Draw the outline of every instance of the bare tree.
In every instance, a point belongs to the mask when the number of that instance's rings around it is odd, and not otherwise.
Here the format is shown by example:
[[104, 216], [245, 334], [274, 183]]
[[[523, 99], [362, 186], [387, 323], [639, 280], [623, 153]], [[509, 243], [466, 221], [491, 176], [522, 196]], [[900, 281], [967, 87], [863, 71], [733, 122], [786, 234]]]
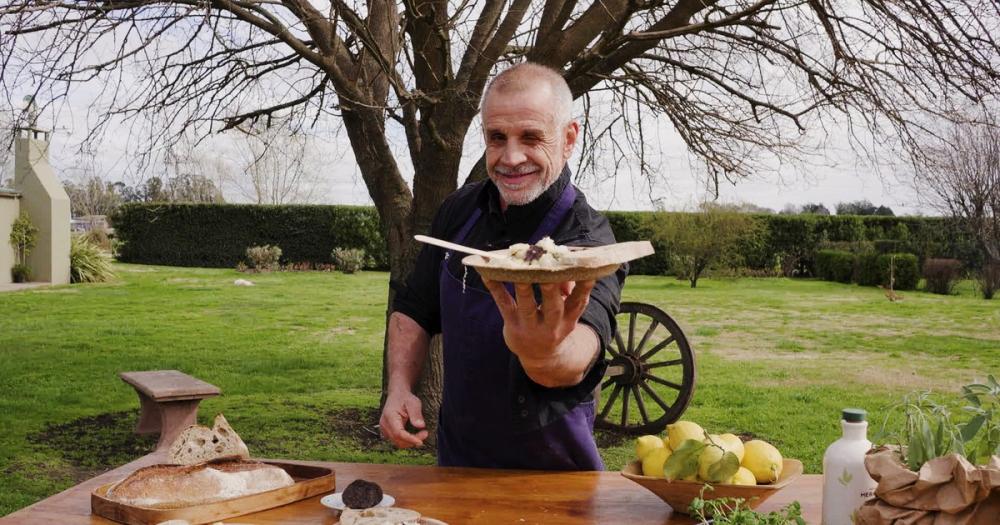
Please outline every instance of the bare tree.
[[988, 115], [978, 123], [953, 124], [943, 138], [924, 145], [927, 153], [922, 162], [916, 163], [917, 182], [942, 210], [964, 222], [972, 231], [985, 257], [980, 280], [982, 291], [990, 299], [1000, 283], [1000, 128], [995, 117]]
[[323, 168], [315, 137], [289, 126], [287, 122], [266, 126], [259, 122], [238, 127], [232, 134], [235, 139], [235, 165], [228, 168], [227, 181], [243, 198], [259, 204], [311, 203], [321, 183], [320, 172]]
[[76, 181], [64, 181], [63, 185], [70, 199], [71, 212], [74, 217], [101, 215], [110, 215], [122, 202], [122, 197], [118, 192], [118, 188], [115, 184], [107, 182], [96, 176], [92, 176]]
[[[352, 146], [359, 171], [378, 210], [388, 243], [392, 281], [400, 281], [409, 271], [418, 251], [412, 235], [426, 231], [441, 201], [457, 187], [462, 148], [486, 82], [498, 65], [527, 59], [561, 69], [587, 115], [604, 108], [610, 122], [586, 121], [583, 151], [602, 153], [590, 144], [605, 144], [615, 162], [600, 169], [612, 169], [634, 156], [647, 176], [654, 170], [646, 163], [647, 131], [641, 115], [667, 118], [694, 156], [704, 159], [710, 181], [735, 180], [757, 169], [769, 156], [792, 157], [804, 153], [803, 131], [820, 126], [831, 113], [852, 119], [851, 129], [880, 134], [890, 131], [912, 146], [912, 110], [937, 111], [953, 97], [977, 99], [998, 89], [998, 42], [991, 32], [1000, 13], [1000, 0], [863, 0], [858, 3], [836, 3], [825, 0], [688, 0], [514, 1], [374, 0], [9, 0], [0, 10], [0, 61], [6, 93], [26, 85], [60, 96], [76, 81], [105, 80], [109, 105], [94, 129], [116, 118], [158, 112], [169, 125], [146, 129], [150, 143], [171, 139], [190, 127], [205, 133], [280, 116], [304, 128], [329, 116], [340, 119]], [[396, 159], [392, 145], [395, 136], [404, 137], [408, 159]], [[414, 174], [411, 188], [400, 165], [409, 162]]]

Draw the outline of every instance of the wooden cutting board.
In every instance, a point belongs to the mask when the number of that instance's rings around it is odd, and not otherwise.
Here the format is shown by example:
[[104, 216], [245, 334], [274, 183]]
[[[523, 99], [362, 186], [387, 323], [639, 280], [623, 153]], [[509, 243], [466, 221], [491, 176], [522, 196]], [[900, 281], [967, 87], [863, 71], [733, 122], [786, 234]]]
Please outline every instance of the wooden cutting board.
[[103, 485], [91, 492], [91, 509], [92, 513], [115, 521], [132, 525], [154, 525], [167, 520], [185, 520], [194, 525], [212, 523], [233, 517], [274, 508], [335, 490], [335, 472], [330, 468], [269, 461], [263, 462], [284, 469], [295, 481], [295, 485], [260, 493], [207, 504], [173, 509], [156, 509], [132, 506], [108, 499], [107, 493], [112, 484]]

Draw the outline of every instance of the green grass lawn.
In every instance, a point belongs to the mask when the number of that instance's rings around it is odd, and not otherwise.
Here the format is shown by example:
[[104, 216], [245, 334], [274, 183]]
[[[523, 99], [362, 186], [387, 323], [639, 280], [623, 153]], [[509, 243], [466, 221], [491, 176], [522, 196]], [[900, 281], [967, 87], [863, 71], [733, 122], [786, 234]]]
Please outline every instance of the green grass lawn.
[[[112, 465], [123, 463], [147, 451], [154, 441], [132, 435], [138, 404], [133, 390], [116, 377], [125, 370], [179, 369], [219, 386], [225, 395], [202, 402], [203, 423], [220, 410], [245, 437], [253, 453], [260, 456], [347, 461], [431, 463], [434, 457], [422, 451], [396, 451], [370, 434], [379, 398], [387, 274], [282, 273], [249, 276], [258, 286], [236, 288], [231, 281], [244, 276], [233, 271], [118, 265], [121, 279], [111, 284], [73, 286], [0, 294], [0, 515], [16, 510]], [[977, 299], [967, 283], [955, 297], [905, 291], [903, 302], [889, 303], [878, 289], [822, 282], [778, 279], [701, 280], [697, 289], [671, 278], [631, 277], [623, 299], [657, 304], [682, 324], [699, 358], [696, 394], [684, 418], [697, 421], [711, 431], [751, 434], [773, 442], [788, 457], [802, 458], [808, 472], [819, 472], [823, 449], [839, 435], [838, 414], [842, 407], [861, 406], [878, 422], [887, 406], [912, 389], [954, 392], [961, 385], [1000, 371], [1000, 302]], [[618, 469], [632, 455], [632, 440], [601, 436], [608, 469]]]

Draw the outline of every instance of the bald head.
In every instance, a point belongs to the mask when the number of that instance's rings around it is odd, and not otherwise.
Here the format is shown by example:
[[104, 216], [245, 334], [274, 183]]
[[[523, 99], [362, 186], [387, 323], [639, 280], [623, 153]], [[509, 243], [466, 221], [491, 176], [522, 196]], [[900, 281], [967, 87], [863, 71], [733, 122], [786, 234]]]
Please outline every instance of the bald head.
[[572, 112], [573, 98], [569, 87], [562, 75], [555, 69], [532, 62], [524, 62], [511, 67], [497, 75], [488, 85], [482, 98], [480, 110], [484, 109], [490, 97], [496, 94], [515, 94], [538, 89], [545, 90], [552, 101], [554, 124], [560, 127], [569, 123], [572, 119]]
[[534, 63], [523, 63], [498, 74], [486, 89], [481, 106], [481, 113], [486, 150], [485, 155], [488, 175], [500, 192], [501, 205], [523, 205], [534, 201], [559, 177], [571, 155], [579, 130], [579, 125], [572, 117], [572, 95], [565, 81], [557, 71]]

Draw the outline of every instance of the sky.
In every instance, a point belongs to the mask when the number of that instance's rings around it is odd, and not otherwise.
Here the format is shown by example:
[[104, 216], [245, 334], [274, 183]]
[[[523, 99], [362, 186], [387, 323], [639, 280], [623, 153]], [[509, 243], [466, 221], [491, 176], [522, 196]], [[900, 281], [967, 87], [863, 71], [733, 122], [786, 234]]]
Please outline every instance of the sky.
[[[837, 203], [866, 199], [876, 205], [887, 205], [898, 214], [935, 214], [935, 210], [925, 204], [907, 183], [905, 165], [895, 165], [888, 161], [899, 157], [887, 152], [874, 151], [872, 155], [858, 154], [839, 138], [846, 135], [839, 123], [828, 122], [822, 149], [812, 158], [797, 164], [784, 164], [734, 183], [720, 182], [718, 201], [725, 203], [749, 203], [779, 211], [788, 206], [820, 202], [833, 212]], [[697, 160], [688, 155], [680, 138], [666, 122], [654, 122], [656, 180], [649, 182], [627, 167], [617, 174], [603, 173], [599, 181], [593, 176], [581, 177], [576, 181], [594, 207], [600, 210], [694, 209], [701, 201], [713, 198], [706, 185], [706, 178]], [[132, 185], [142, 177], [132, 169], [134, 129], [127, 123], [112, 124], [89, 154], [81, 155], [79, 151], [94, 115], [90, 107], [102, 92], [97, 84], [77, 86], [70, 97], [49, 107], [39, 118], [40, 127], [54, 130], [50, 147], [50, 160], [57, 174], [63, 179], [78, 179], [81, 174], [97, 171], [108, 181], [123, 180]], [[333, 128], [322, 131], [316, 142], [316, 165], [322, 166], [313, 183], [312, 202], [327, 204], [372, 204], [355, 163], [345, 132]], [[464, 152], [460, 181], [483, 152], [479, 121], [470, 127]], [[200, 149], [208, 155], [227, 157], [235, 147], [224, 137], [211, 137]], [[402, 134], [389, 137], [405, 177], [411, 182], [412, 174]], [[235, 188], [223, 185], [223, 193], [228, 202], [246, 201]], [[575, 153], [569, 164], [574, 167], [580, 159]], [[887, 160], [872, 166], [871, 157]]]

